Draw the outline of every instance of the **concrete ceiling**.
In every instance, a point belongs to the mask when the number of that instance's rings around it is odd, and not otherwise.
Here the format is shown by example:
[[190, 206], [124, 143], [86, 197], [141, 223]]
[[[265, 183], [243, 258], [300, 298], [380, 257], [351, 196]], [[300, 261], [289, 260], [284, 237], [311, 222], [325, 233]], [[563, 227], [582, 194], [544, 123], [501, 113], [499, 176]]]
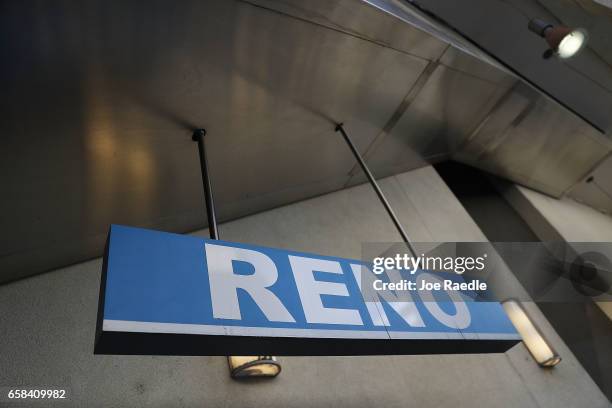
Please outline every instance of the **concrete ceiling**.
[[[344, 140], [332, 130], [341, 121], [380, 178], [452, 156], [557, 196], [584, 178], [611, 150], [610, 142], [585, 122], [515, 78], [359, 0], [309, 1], [191, 1], [175, 2], [98, 1], [47, 3], [24, 1], [5, 3], [0, 18], [0, 77], [4, 83], [0, 99], [0, 181], [4, 193], [0, 205], [0, 283], [101, 255], [110, 222], [185, 233], [205, 226], [197, 148], [190, 138], [192, 128], [204, 127], [220, 220], [232, 219], [363, 182]], [[582, 150], [576, 158], [568, 150], [548, 149], [559, 133], [558, 120], [578, 132], [565, 132], [561, 139]], [[538, 161], [515, 159], [532, 141], [530, 129], [538, 131]], [[563, 172], [558, 171], [560, 159], [567, 163]]]

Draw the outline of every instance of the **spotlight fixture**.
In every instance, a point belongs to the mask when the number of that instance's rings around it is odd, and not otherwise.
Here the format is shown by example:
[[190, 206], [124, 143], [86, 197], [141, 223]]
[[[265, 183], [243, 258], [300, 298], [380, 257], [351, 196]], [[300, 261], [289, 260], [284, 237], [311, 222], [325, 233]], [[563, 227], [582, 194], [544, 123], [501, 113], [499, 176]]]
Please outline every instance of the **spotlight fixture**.
[[521, 337], [524, 344], [532, 356], [541, 367], [553, 367], [561, 361], [561, 357], [556, 352], [543, 336], [539, 329], [533, 323], [519, 302], [513, 299], [509, 299], [501, 303], [505, 311]]
[[546, 60], [554, 54], [563, 59], [567, 59], [574, 56], [583, 49], [587, 41], [588, 37], [587, 30], [580, 28], [571, 28], [560, 25], [556, 26], [546, 21], [536, 18], [531, 20], [528, 25], [529, 30], [545, 39], [550, 48], [544, 52], [543, 56]]
[[259, 377], [275, 377], [281, 372], [281, 367], [274, 356], [229, 356], [228, 359], [231, 377], [235, 379]]

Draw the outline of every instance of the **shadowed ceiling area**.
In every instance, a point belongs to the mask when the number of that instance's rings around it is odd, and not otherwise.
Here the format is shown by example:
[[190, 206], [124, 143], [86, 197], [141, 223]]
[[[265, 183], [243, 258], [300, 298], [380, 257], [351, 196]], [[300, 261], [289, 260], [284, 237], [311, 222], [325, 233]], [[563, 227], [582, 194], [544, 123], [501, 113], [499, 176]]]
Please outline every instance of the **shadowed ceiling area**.
[[4, 189], [0, 207], [0, 283], [98, 256], [102, 253], [109, 224], [116, 223], [176, 232], [192, 231], [206, 226], [197, 150], [190, 131], [204, 126], [212, 179], [220, 220], [229, 220], [364, 182], [346, 145], [333, 126], [342, 121], [378, 178], [448, 159], [460, 160], [557, 197], [586, 181], [612, 151], [610, 140], [593, 126], [515, 76], [486, 63], [362, 1], [219, 1], [83, 2], [6, 2], [0, 14], [0, 73], [4, 87], [0, 99], [2, 148], [0, 152], [0, 181]]

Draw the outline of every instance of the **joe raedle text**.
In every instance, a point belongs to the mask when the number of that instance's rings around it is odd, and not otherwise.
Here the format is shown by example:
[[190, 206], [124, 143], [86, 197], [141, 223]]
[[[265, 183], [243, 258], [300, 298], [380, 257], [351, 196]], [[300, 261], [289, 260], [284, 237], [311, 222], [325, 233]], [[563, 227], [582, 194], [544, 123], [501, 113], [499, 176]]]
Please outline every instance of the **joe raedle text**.
[[468, 282], [457, 282], [449, 279], [445, 279], [441, 281], [430, 282], [425, 280], [413, 281], [403, 279], [396, 282], [385, 282], [381, 280], [375, 280], [373, 283], [373, 288], [378, 291], [384, 291], [388, 290], [393, 291], [433, 291], [437, 290], [454, 291], [487, 291], [487, 283], [479, 280], [475, 280]]

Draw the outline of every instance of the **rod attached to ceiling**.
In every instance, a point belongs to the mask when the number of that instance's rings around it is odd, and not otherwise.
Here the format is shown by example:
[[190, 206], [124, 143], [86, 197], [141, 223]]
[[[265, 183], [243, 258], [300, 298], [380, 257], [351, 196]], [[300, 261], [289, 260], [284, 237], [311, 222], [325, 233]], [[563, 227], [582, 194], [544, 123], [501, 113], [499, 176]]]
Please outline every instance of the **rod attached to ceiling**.
[[[274, 356], [227, 356], [231, 377], [235, 379], [239, 378], [254, 377], [267, 377], [272, 378], [277, 376], [281, 370], [281, 366]], [[208, 170], [204, 138], [206, 134], [205, 129], [195, 129], [192, 135], [192, 140], [197, 142], [200, 161], [200, 166], [204, 190], [204, 194], [210, 238], [214, 240], [219, 239], [219, 235], [218, 230], [211, 183]]]
[[335, 126], [335, 131], [341, 133], [353, 154], [363, 171], [366, 175], [371, 185], [393, 222], [397, 230], [410, 251], [412, 255], [416, 257], [416, 252], [411, 241], [399, 220], [382, 191], [376, 180], [359, 152], [351, 139], [344, 129], [343, 124], [340, 123]]
[[207, 214], [209, 233], [211, 239], [219, 239], [213, 197], [212, 192], [212, 188], [209, 176], [205, 149], [204, 138], [206, 134], [205, 129], [197, 129], [193, 131], [192, 140], [197, 142], [200, 160], [200, 165], [205, 197], [206, 210]]

